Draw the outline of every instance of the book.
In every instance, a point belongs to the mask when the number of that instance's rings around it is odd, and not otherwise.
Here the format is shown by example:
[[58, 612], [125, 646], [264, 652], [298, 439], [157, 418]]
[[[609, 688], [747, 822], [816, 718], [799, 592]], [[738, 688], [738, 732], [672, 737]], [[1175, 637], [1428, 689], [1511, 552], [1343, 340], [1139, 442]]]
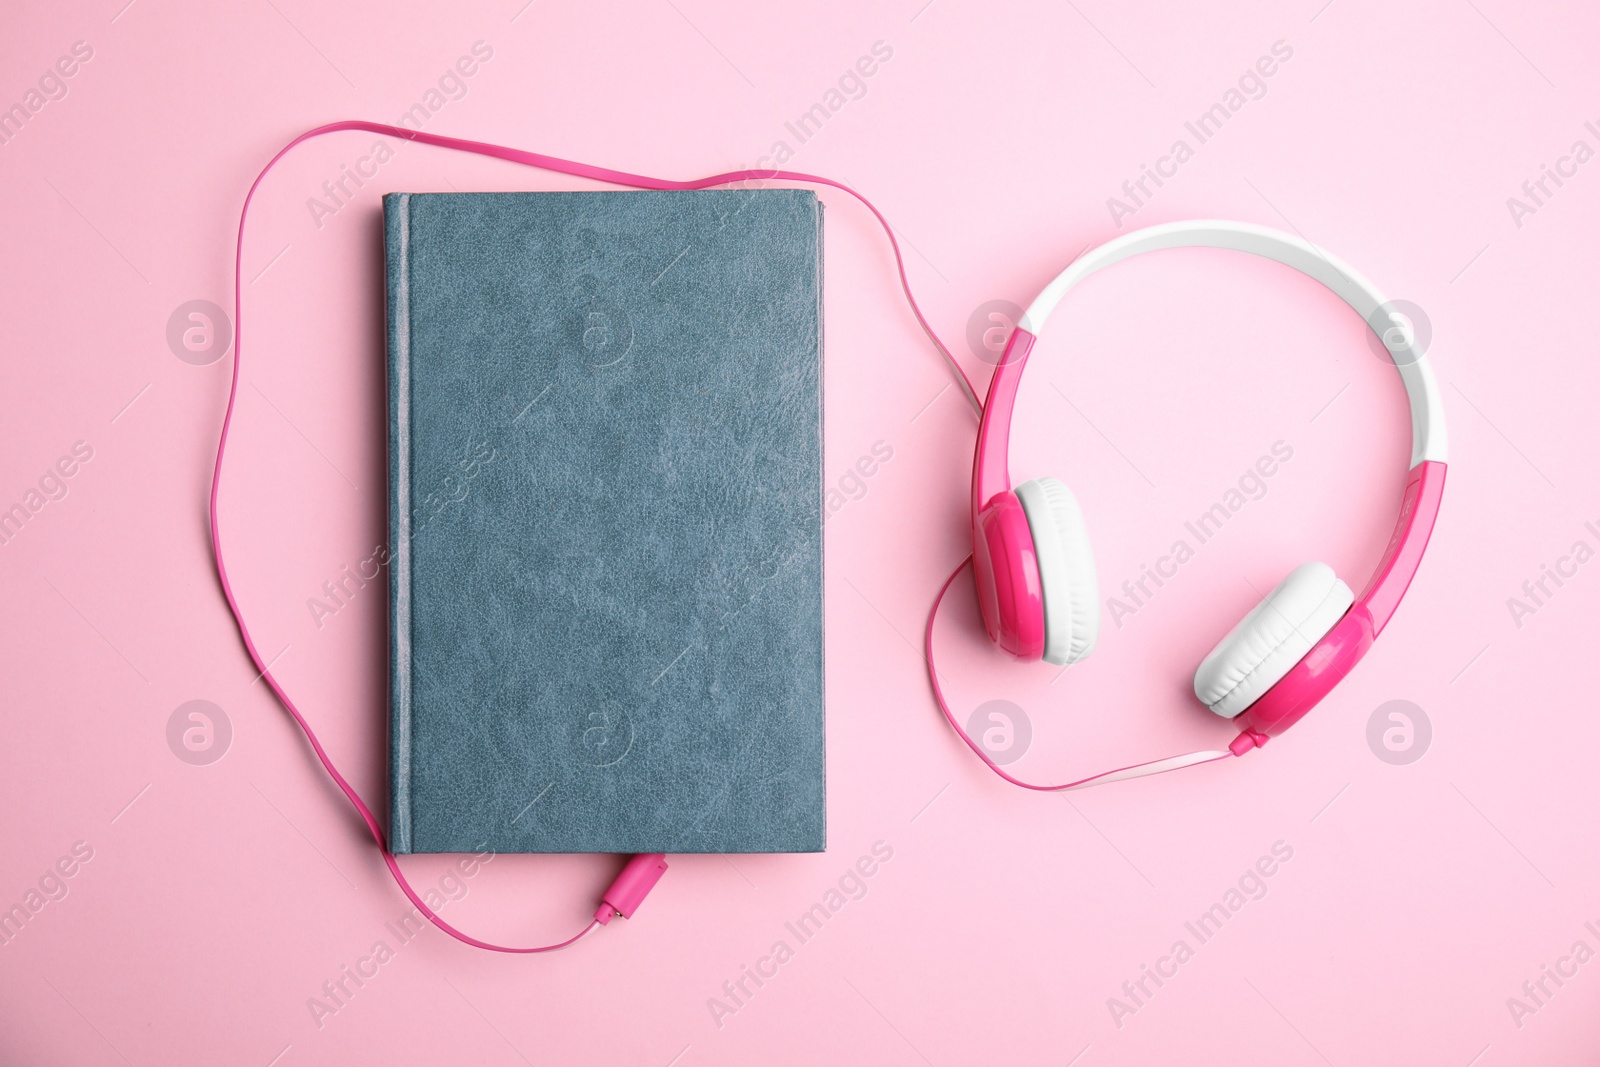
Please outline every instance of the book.
[[822, 206], [811, 191], [746, 189], [732, 191], [390, 194], [383, 198], [387, 309], [390, 632], [390, 847], [393, 852], [805, 852], [825, 849], [822, 479]]

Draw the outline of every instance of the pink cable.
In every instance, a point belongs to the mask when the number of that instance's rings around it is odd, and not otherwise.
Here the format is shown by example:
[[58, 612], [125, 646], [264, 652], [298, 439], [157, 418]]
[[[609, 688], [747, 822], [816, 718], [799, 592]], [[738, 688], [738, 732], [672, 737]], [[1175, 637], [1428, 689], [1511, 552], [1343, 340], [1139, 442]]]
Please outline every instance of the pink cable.
[[948, 577], [937, 595], [929, 616], [925, 634], [925, 652], [930, 680], [937, 703], [948, 723], [974, 753], [997, 775], [1009, 783], [1026, 789], [1044, 792], [1069, 790], [1093, 784], [1100, 781], [1145, 776], [1223, 759], [1236, 754], [1230, 750], [1194, 752], [1113, 769], [1067, 783], [1044, 785], [1023, 781], [1011, 775], [999, 766], [980, 745], [973, 741], [951, 712], [941, 688], [935, 664], [933, 637], [935, 622], [944, 597], [958, 575], [971, 564], [972, 558], [969, 554]]
[[381, 827], [371, 810], [334, 765], [310, 725], [269, 670], [250, 633], [232, 589], [224, 561], [218, 517], [220, 481], [229, 429], [236, 405], [243, 343], [242, 290], [241, 286], [244, 231], [250, 205], [261, 182], [285, 154], [304, 141], [327, 134], [344, 131], [365, 131], [497, 158], [529, 166], [623, 186], [659, 190], [693, 190], [750, 180], [775, 179], [828, 186], [849, 194], [862, 203], [880, 223], [893, 249], [901, 286], [917, 322], [950, 367], [971, 404], [981, 412], [981, 404], [966, 374], [934, 333], [911, 292], [902, 254], [889, 222], [868, 199], [847, 186], [823, 177], [779, 170], [738, 170], [691, 181], [664, 180], [565, 160], [526, 151], [428, 133], [362, 120], [348, 120], [325, 125], [300, 134], [273, 156], [253, 182], [242, 206], [236, 245], [234, 362], [228, 401], [218, 443], [209, 508], [214, 562], [223, 593], [253, 664], [308, 740], [322, 765], [362, 817], [397, 884], [414, 906], [438, 928], [461, 942], [483, 949], [512, 953], [549, 952], [573, 944], [600, 924], [597, 918], [567, 940], [549, 945], [519, 948], [501, 946], [481, 941], [454, 928], [429, 908], [409, 884], [386, 843]]

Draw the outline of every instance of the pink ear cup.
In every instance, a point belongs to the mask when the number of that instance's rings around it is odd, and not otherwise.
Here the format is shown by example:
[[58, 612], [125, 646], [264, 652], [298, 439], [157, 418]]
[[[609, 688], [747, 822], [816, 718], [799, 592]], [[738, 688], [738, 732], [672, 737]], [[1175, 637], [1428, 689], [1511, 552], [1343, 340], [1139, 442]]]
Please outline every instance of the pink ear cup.
[[1375, 638], [1374, 619], [1366, 604], [1357, 602], [1320, 641], [1276, 683], [1234, 721], [1246, 732], [1263, 738], [1281, 733], [1305, 715], [1343, 680], [1373, 645]]
[[1391, 618], [1419, 566], [1440, 508], [1447, 467], [1443, 462], [1430, 460], [1415, 464], [1408, 477], [1399, 516], [1382, 561], [1354, 605], [1309, 652], [1236, 720], [1247, 732], [1260, 736], [1277, 735], [1299, 720], [1337, 685], [1360, 661]]
[[1041, 659], [1045, 646], [1045, 618], [1044, 595], [1034, 542], [1026, 513], [1014, 492], [1008, 491], [996, 494], [974, 519], [974, 572], [980, 608], [988, 635], [1000, 648], [1024, 660]]
[[1234, 719], [1265, 696], [1332, 631], [1353, 604], [1353, 593], [1327, 564], [1312, 561], [1293, 570], [1213, 648], [1195, 672], [1194, 694], [1217, 715]]
[[1020, 374], [1034, 337], [1023, 329], [1014, 329], [991, 381], [975, 448], [972, 489], [973, 571], [980, 607], [988, 635], [1000, 648], [1024, 660], [1040, 659], [1045, 649], [1045, 620], [1044, 595], [1036, 548], [1026, 512], [1010, 484], [1007, 461], [1010, 420]]

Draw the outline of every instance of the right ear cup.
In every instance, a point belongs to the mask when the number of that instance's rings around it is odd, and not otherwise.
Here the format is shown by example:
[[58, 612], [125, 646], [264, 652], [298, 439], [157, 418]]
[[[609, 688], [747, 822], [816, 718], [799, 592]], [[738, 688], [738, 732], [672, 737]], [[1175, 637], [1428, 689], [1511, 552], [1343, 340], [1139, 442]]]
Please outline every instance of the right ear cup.
[[1227, 718], [1238, 716], [1276, 684], [1336, 625], [1355, 601], [1350, 588], [1325, 563], [1311, 562], [1296, 568], [1217, 644], [1198, 667], [1194, 679], [1194, 692], [1214, 713]]
[[1063, 483], [1051, 478], [1040, 478], [1020, 485], [1014, 490], [1025, 512], [1034, 543], [1043, 592], [1045, 623], [1044, 661], [1068, 666], [1088, 656], [1096, 644], [1100, 620], [1098, 585], [1092, 550], [1080, 510], [1074, 496]]

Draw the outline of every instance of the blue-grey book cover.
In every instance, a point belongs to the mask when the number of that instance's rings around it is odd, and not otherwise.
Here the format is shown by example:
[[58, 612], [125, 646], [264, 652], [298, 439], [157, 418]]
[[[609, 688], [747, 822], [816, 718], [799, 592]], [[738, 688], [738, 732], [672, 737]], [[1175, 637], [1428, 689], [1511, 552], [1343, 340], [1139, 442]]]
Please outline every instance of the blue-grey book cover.
[[799, 852], [825, 849], [822, 485], [822, 205], [810, 191], [752, 191], [391, 194], [384, 198], [388, 357], [390, 594], [390, 848], [395, 852]]

